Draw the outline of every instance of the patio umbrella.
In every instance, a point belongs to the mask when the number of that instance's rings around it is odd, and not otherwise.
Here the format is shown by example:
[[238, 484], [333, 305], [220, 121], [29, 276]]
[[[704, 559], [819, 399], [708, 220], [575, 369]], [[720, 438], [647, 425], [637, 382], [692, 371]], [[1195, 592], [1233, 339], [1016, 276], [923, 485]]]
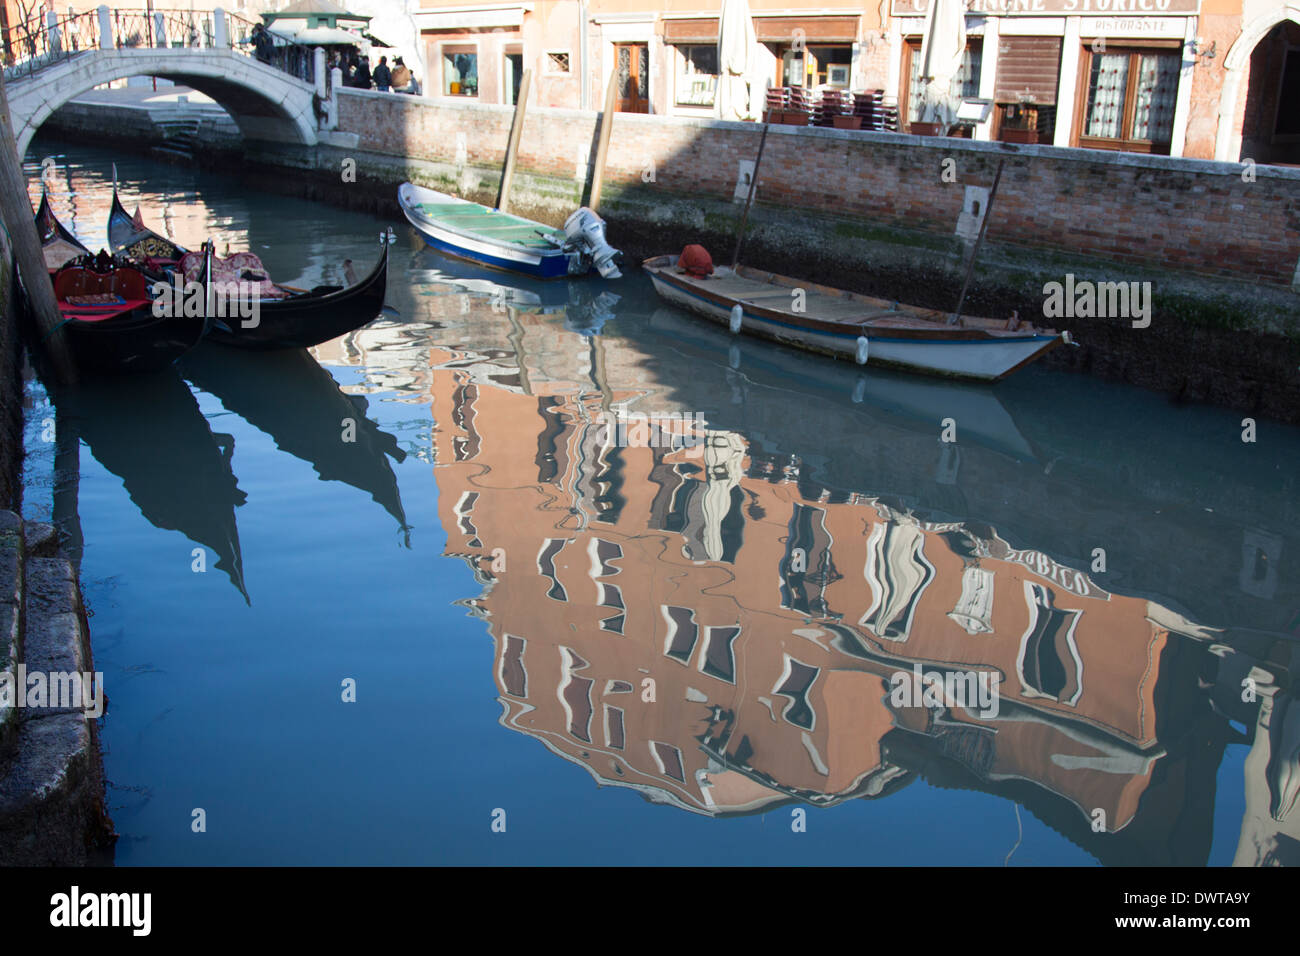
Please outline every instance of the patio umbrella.
[[959, 75], [966, 43], [965, 22], [965, 0], [929, 0], [921, 57], [920, 78], [922, 89], [919, 121], [939, 123], [945, 129], [955, 122], [961, 97], [954, 97], [951, 91], [953, 80]]
[[741, 120], [756, 119], [757, 115], [752, 108], [751, 81], [754, 65], [755, 31], [747, 0], [723, 0], [719, 26], [718, 53], [718, 87], [715, 99], [715, 112], [719, 118], [727, 120]]

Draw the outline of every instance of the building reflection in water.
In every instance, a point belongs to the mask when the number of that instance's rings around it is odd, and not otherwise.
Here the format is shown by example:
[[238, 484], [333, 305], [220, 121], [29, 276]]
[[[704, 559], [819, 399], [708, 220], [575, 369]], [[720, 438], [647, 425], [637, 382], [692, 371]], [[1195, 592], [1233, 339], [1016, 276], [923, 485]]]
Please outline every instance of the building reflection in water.
[[[1211, 844], [1217, 770], [1228, 743], [1251, 743], [1238, 864], [1297, 863], [1300, 719], [1290, 687], [1291, 645], [1274, 635], [1228, 633], [1201, 625], [1150, 599], [1110, 592], [1089, 575], [1034, 550], [1013, 547], [992, 528], [974, 521], [937, 521], [886, 498], [825, 488], [801, 474], [799, 461], [733, 430], [708, 427], [703, 449], [667, 439], [655, 447], [619, 447], [613, 411], [695, 413], [666, 402], [636, 351], [566, 334], [553, 318], [511, 310], [508, 320], [465, 327], [464, 346], [429, 346], [438, 504], [450, 554], [464, 559], [483, 588], [466, 606], [485, 621], [495, 642], [494, 673], [506, 727], [529, 734], [603, 783], [635, 789], [651, 801], [710, 816], [751, 813], [794, 802], [819, 806], [890, 796], [914, 781], [994, 793], [1015, 801], [1106, 864], [1204, 864]], [[901, 702], [891, 690], [918, 669], [950, 680], [938, 699]], [[967, 677], [998, 682], [996, 714], [948, 691]], [[457, 342], [455, 319], [438, 340]]]

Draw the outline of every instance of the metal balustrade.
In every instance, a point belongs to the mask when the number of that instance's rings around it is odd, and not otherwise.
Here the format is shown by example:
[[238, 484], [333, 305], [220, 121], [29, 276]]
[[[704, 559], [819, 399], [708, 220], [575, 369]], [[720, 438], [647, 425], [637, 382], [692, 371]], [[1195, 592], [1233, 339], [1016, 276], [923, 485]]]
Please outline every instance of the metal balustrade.
[[272, 45], [267, 58], [257, 57], [253, 39], [254, 21], [223, 11], [198, 11], [175, 9], [100, 9], [60, 16], [49, 12], [35, 15], [0, 32], [0, 53], [6, 82], [31, 76], [50, 66], [95, 50], [152, 49], [210, 49], [218, 47], [221, 30], [217, 21], [224, 17], [225, 35], [221, 48], [258, 59], [272, 67], [311, 84], [315, 81], [314, 49], [271, 34]]

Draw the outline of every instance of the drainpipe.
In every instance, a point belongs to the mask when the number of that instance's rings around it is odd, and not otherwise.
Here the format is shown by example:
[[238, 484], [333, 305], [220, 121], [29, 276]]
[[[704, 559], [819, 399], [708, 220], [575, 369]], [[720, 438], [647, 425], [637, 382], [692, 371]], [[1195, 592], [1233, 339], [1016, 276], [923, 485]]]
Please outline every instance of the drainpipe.
[[588, 49], [588, 18], [586, 1], [579, 2], [580, 24], [580, 40], [579, 59], [580, 81], [580, 106], [581, 110], [587, 110], [589, 106], [588, 84], [589, 80], [587, 65]]

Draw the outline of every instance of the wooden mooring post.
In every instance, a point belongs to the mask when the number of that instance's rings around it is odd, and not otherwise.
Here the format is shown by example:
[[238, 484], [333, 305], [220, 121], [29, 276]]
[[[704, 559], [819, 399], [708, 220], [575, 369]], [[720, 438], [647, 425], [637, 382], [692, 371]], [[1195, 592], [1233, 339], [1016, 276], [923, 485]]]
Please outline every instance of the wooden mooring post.
[[517, 154], [522, 133], [531, 83], [532, 69], [526, 69], [523, 73], [508, 144], [506, 157], [496, 205], [501, 212], [508, 212], [509, 195], [515, 169]]
[[13, 129], [3, 79], [0, 75], [0, 215], [13, 243], [18, 275], [21, 279], [34, 315], [40, 339], [40, 347], [47, 356], [52, 373], [62, 382], [75, 382], [75, 370], [61, 330], [62, 320], [49, 277], [40, 240], [34, 221], [35, 213], [31, 206]]
[[588, 206], [593, 212], [598, 212], [603, 184], [604, 172], [614, 117], [617, 104], [617, 71], [609, 83], [603, 111], [600, 115], [600, 129], [596, 156], [593, 169], [591, 190]]

